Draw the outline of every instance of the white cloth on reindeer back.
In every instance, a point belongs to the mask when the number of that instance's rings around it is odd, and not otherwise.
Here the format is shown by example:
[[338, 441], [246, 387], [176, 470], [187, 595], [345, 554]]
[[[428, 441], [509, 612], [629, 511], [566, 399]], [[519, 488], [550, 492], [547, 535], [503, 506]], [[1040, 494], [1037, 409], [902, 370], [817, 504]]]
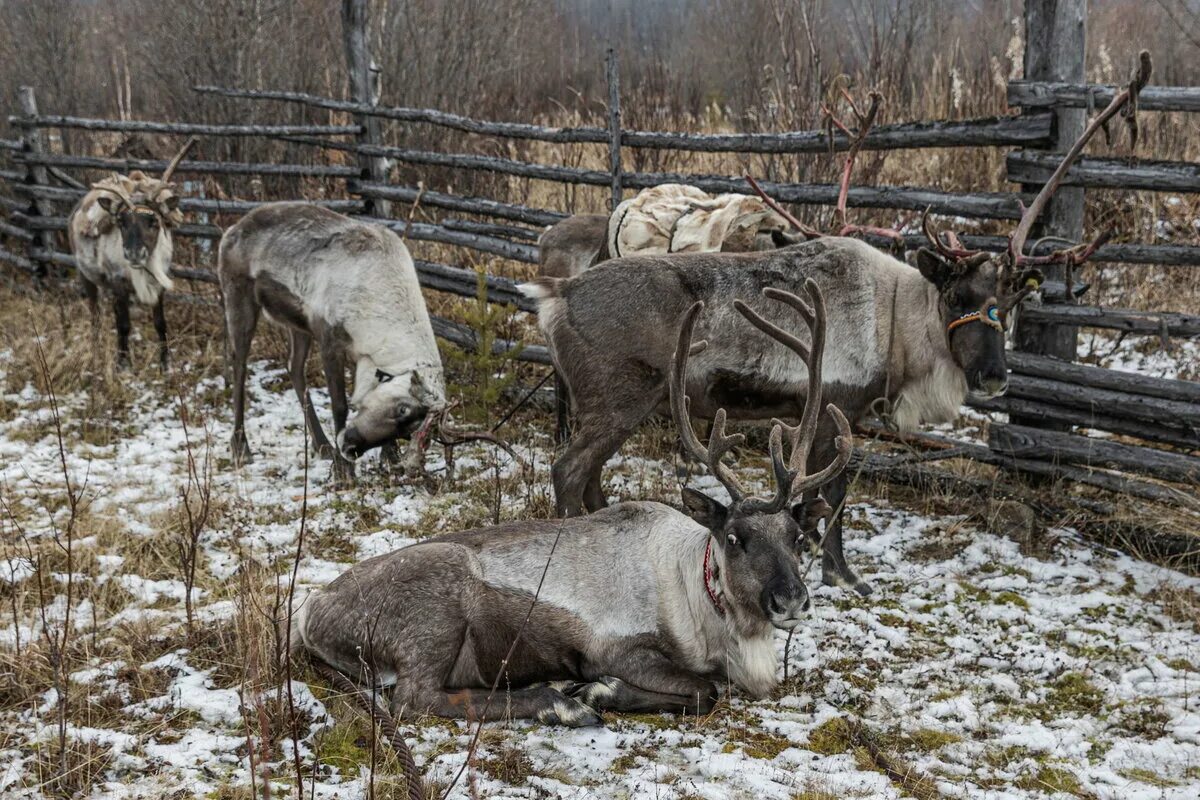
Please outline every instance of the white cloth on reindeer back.
[[642, 191], [621, 203], [610, 217], [608, 235], [609, 253], [614, 257], [637, 254], [653, 254], [752, 250], [757, 234], [776, 230], [789, 230], [788, 223], [756, 197], [738, 194], [711, 195], [694, 187], [681, 184], [663, 184]]

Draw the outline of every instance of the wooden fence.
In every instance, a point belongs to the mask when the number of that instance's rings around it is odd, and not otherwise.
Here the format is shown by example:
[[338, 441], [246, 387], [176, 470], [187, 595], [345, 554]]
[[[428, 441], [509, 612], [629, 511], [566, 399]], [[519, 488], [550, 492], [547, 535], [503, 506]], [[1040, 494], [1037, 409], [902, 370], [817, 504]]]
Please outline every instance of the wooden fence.
[[[0, 141], [0, 260], [14, 269], [44, 278], [74, 264], [64, 247], [67, 214], [97, 170], [161, 170], [166, 162], [58, 153], [47, 143], [47, 130], [255, 137], [302, 146], [314, 155], [311, 163], [249, 163], [193, 160], [180, 163], [177, 174], [318, 181], [328, 195], [320, 204], [384, 224], [413, 240], [434, 242], [528, 264], [537, 262], [537, 238], [542, 228], [567, 216], [562, 211], [389, 183], [381, 159], [418, 167], [448, 168], [608, 189], [614, 203], [627, 191], [669, 182], [687, 183], [712, 192], [753, 192], [741, 176], [625, 171], [621, 153], [639, 149], [779, 155], [845, 150], [847, 137], [822, 131], [711, 134], [623, 130], [617, 101], [615, 57], [610, 56], [608, 75], [613, 87], [608, 127], [565, 128], [472, 119], [438, 110], [393, 107], [293, 93], [201, 86], [195, 91], [259, 103], [290, 103], [352, 115], [354, 125], [228, 125], [106, 120], [39, 114], [32, 89], [22, 93], [22, 113], [8, 117], [14, 135]], [[1156, 481], [1200, 486], [1200, 386], [1191, 382], [1153, 378], [1072, 363], [1036, 353], [1013, 352], [1011, 388], [1005, 397], [971, 403], [981, 410], [1008, 413], [1017, 424], [992, 424], [989, 447], [955, 453], [1028, 472], [1046, 472], [1136, 496], [1196, 505], [1189, 493]], [[1009, 101], [1019, 116], [882, 125], [869, 131], [864, 148], [888, 151], [956, 147], [1015, 148], [1006, 155], [1008, 178], [1026, 190], [1011, 192], [958, 192], [919, 186], [852, 187], [850, 206], [939, 213], [993, 220], [1016, 220], [1029, 191], [1046, 178], [1056, 162], [1055, 110], [1104, 104], [1117, 88], [1019, 80], [1009, 86]], [[388, 146], [382, 139], [384, 122], [502, 139], [603, 146], [608, 153], [608, 172], [489, 156]], [[1049, 283], [1043, 305], [1027, 308], [1023, 318], [1038, 325], [1098, 328], [1163, 339], [1200, 336], [1200, 315], [1101, 307], [1081, 303], [1087, 285], [1068, 286]], [[1125, 187], [1168, 192], [1200, 192], [1200, 173], [1195, 164], [1134, 159], [1083, 158], [1068, 172], [1067, 184], [1085, 188]], [[1200, 246], [1118, 242], [1100, 247], [1093, 260], [1102, 262], [1200, 267]], [[177, 231], [180, 237], [212, 241], [222, 232], [212, 215], [227, 223], [263, 201], [188, 196], [181, 207], [195, 217]], [[418, 260], [419, 280], [429, 289], [465, 296], [477, 294], [477, 274], [462, 266]], [[1148, 87], [1140, 98], [1142, 112], [1200, 110], [1200, 88]], [[764, 190], [785, 203], [834, 205], [838, 191], [836, 184], [764, 183]], [[486, 276], [487, 299], [528, 312], [536, 310], [507, 277]], [[1037, 429], [1029, 425], [1094, 428], [1151, 443], [1154, 447]], [[465, 347], [475, 346], [475, 333], [461, 323], [437, 319], [436, 334]], [[174, 266], [174, 274], [187, 282], [215, 283], [211, 262]], [[406, 212], [416, 202], [442, 215], [435, 222], [411, 221], [387, 213], [390, 203]], [[1008, 244], [1001, 236], [964, 236], [965, 246], [999, 252]], [[547, 349], [537, 344], [524, 346], [520, 358], [548, 365]], [[915, 249], [924, 239], [916, 233], [904, 235], [904, 246]], [[356, 165], [330, 163], [332, 153], [346, 154]], [[927, 436], [909, 441], [941, 447]]]

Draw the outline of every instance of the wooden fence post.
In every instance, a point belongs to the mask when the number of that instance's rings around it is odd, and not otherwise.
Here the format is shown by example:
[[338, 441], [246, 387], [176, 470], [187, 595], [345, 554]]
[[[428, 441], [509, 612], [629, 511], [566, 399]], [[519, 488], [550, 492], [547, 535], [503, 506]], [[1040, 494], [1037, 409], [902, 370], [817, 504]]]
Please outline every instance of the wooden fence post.
[[621, 121], [618, 58], [614, 49], [609, 47], [606, 56], [606, 77], [608, 89], [609, 133], [609, 162], [611, 178], [611, 189], [610, 212], [615, 210], [622, 201], [621, 156]]
[[[23, 127], [21, 135], [24, 145], [24, 152], [34, 154], [43, 154], [47, 150], [42, 129], [34, 127]], [[21, 86], [17, 94], [23, 117], [29, 119], [36, 118], [39, 114], [34, 88], [30, 86]], [[49, 175], [46, 166], [26, 164], [25, 169], [25, 184], [41, 186], [49, 186]], [[43, 197], [33, 198], [32, 205], [40, 216], [47, 217], [56, 216], [53, 201]], [[41, 230], [36, 233], [36, 239], [41, 248], [51, 252], [55, 249], [55, 233], [49, 230]], [[43, 274], [47, 271], [44, 265], [39, 268], [39, 273]]]
[[[348, 72], [350, 95], [354, 102], [377, 106], [381, 96], [381, 74], [368, 49], [368, 0], [343, 0], [342, 9], [343, 38]], [[384, 145], [380, 118], [357, 113], [356, 120], [362, 129], [358, 136], [359, 143], [378, 146]], [[364, 176], [373, 183], [385, 183], [388, 176], [387, 158], [360, 154], [359, 160]], [[364, 202], [366, 215], [387, 218], [391, 216], [390, 201], [367, 197]]]
[[[1087, 0], [1025, 0], [1026, 46], [1024, 56], [1024, 76], [1026, 80], [1055, 81], [1078, 84], [1086, 81], [1085, 66]], [[1073, 361], [1076, 356], [1078, 327], [1021, 320], [1015, 332], [1015, 349]], [[1042, 224], [1036, 227], [1032, 240], [1045, 236], [1063, 237], [1078, 242], [1083, 236], [1084, 188], [1064, 186], [1059, 188], [1047, 207]], [[1087, 119], [1087, 109], [1058, 107], [1054, 109], [1055, 122], [1051, 152], [1064, 154], [1085, 130]], [[1046, 279], [1062, 281], [1065, 270], [1059, 265], [1046, 268]], [[1036, 191], [1040, 186], [1024, 186], [1025, 191]]]

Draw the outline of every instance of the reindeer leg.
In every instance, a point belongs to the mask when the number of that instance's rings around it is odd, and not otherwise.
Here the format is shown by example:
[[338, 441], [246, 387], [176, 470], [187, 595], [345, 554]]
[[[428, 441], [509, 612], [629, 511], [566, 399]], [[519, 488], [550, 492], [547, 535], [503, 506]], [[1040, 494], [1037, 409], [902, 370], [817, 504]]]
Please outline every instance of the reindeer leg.
[[130, 302], [128, 290], [119, 289], [114, 290], [113, 301], [117, 338], [117, 359], [118, 367], [126, 369], [130, 368], [129, 337], [131, 327], [130, 322]]
[[159, 344], [159, 364], [162, 372], [166, 373], [168, 369], [168, 361], [167, 326], [165, 316], [165, 292], [160, 292], [158, 300], [153, 309], [153, 321]]
[[844, 473], [837, 476], [824, 486], [821, 492], [828, 504], [835, 510], [835, 514], [827, 522], [822, 559], [822, 580], [825, 585], [839, 585], [852, 588], [864, 597], [872, 592], [870, 584], [859, 577], [848, 564], [844, 553], [842, 539], [844, 506], [848, 485], [848, 477]]
[[94, 328], [98, 328], [99, 324], [99, 307], [98, 300], [99, 290], [97, 285], [79, 272], [79, 281], [83, 296], [87, 299], [92, 322]]
[[555, 445], [562, 445], [571, 438], [571, 419], [569, 389], [556, 369], [554, 379], [556, 420]]
[[[320, 352], [322, 364], [331, 403], [336, 441], [346, 426], [348, 415], [348, 407], [346, 389], [346, 369], [341, 348], [334, 337], [323, 331], [320, 340]], [[354, 478], [354, 463], [346, 460], [334, 447], [334, 471], [338, 480], [349, 480]]]
[[601, 674], [597, 680], [576, 687], [568, 693], [595, 709], [622, 712], [662, 712], [705, 714], [711, 711], [719, 695], [718, 688], [712, 681], [680, 667], [655, 646], [647, 643], [642, 637], [631, 637], [606, 652], [602, 663], [586, 665], [584, 672]]
[[[620, 447], [644, 417], [640, 414], [631, 420], [632, 424], [614, 427], [610, 415], [586, 414], [579, 417], [577, 427], [565, 452], [554, 463], [551, 470], [557, 510], [561, 517], [580, 516], [586, 507], [588, 511], [598, 510], [606, 505], [601, 478], [603, 465]], [[631, 418], [639, 409], [627, 409]]]
[[[540, 685], [515, 690], [497, 691], [491, 702], [487, 719], [516, 718], [535, 719], [544, 724], [580, 727], [599, 725], [601, 720], [594, 710], [581, 700], [568, 696], [557, 688], [547, 685]], [[486, 689], [457, 689], [404, 687], [397, 685], [393, 695], [393, 714], [398, 717], [415, 716], [426, 713], [449, 718], [478, 721], [487, 702], [490, 691]], [[397, 698], [406, 697], [406, 702], [397, 703]]]
[[222, 285], [226, 322], [227, 355], [231, 362], [230, 374], [234, 416], [231, 454], [234, 465], [239, 466], [251, 462], [251, 454], [244, 428], [247, 362], [251, 345], [258, 319], [259, 309], [249, 285], [235, 287]]
[[335, 458], [333, 449], [324, 432], [311, 401], [306, 379], [306, 363], [313, 338], [307, 333], [291, 328], [290, 335], [291, 350], [289, 370], [293, 387], [304, 413], [309, 429], [313, 449], [320, 458], [327, 459]]

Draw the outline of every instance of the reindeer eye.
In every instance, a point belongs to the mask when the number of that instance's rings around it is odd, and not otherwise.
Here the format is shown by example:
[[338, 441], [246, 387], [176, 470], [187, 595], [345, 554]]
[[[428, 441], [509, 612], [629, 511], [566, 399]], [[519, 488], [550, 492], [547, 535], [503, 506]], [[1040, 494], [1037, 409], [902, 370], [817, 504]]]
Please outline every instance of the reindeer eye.
[[379, 383], [386, 383], [391, 381], [396, 376], [377, 369], [376, 373], [376, 377]]

